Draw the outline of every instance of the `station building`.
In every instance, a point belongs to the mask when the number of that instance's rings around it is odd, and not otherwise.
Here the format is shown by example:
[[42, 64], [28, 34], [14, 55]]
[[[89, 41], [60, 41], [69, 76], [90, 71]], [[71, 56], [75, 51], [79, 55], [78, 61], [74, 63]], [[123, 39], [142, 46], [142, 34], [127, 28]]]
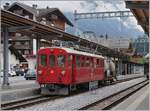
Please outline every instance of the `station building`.
[[144, 37], [140, 37], [136, 39], [133, 43], [134, 49], [135, 47], [135, 53], [138, 55], [142, 55], [140, 56], [145, 55], [149, 53], [149, 38], [145, 35]]
[[80, 36], [83, 38], [85, 38], [92, 41], [97, 42], [97, 43], [110, 48], [113, 49], [115, 49], [117, 51], [122, 51], [122, 52], [127, 49], [129, 48], [131, 41], [131, 39], [130, 38], [120, 37], [110, 37], [106, 34], [107, 35], [100, 35], [99, 37], [92, 31], [87, 31], [83, 32]]

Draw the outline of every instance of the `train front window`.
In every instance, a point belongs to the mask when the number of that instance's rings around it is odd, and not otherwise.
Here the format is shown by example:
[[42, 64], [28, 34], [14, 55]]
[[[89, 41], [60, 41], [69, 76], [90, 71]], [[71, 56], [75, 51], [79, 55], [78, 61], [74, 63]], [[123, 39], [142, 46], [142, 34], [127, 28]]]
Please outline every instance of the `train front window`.
[[45, 55], [40, 55], [40, 63], [42, 66], [46, 66], [47, 64], [47, 56]]
[[64, 55], [60, 55], [57, 57], [58, 61], [58, 66], [63, 67], [65, 67], [65, 56]]
[[54, 67], [55, 65], [55, 56], [54, 55], [50, 55], [49, 58], [50, 67]]

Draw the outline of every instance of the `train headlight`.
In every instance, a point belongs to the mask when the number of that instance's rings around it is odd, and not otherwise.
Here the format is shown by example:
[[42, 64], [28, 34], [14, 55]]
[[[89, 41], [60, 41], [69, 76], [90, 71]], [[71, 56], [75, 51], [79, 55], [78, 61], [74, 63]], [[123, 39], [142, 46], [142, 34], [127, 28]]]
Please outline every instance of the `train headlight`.
[[65, 75], [65, 71], [64, 70], [60, 73], [63, 75]]
[[54, 70], [50, 70], [50, 74], [53, 74], [54, 72]]

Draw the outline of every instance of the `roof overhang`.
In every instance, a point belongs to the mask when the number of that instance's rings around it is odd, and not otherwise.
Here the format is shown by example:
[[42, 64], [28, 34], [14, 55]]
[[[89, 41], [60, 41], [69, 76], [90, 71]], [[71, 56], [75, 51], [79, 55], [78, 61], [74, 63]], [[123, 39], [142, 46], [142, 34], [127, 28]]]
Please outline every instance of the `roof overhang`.
[[[82, 38], [78, 36], [73, 35], [65, 32], [54, 27], [37, 22], [30, 19], [24, 18], [24, 17], [13, 13], [5, 10], [1, 10], [1, 20], [2, 28], [6, 26], [10, 28], [13, 27], [22, 27], [20, 28], [15, 28], [17, 29], [16, 32], [22, 33], [26, 35], [28, 35], [33, 38], [40, 37], [41, 39], [50, 40], [57, 40], [70, 41], [77, 42], [82, 46], [91, 46], [95, 48], [99, 52], [106, 56], [112, 57], [121, 58], [125, 60], [129, 57], [129, 55], [116, 51], [107, 47], [101, 45], [95, 42]], [[99, 46], [98, 47], [98, 48], [95, 47]], [[33, 35], [35, 36], [32, 36]]]
[[141, 25], [141, 26], [146, 34], [149, 34], [149, 0], [127, 0], [125, 1], [126, 5], [126, 8], [129, 8], [137, 20], [139, 25]]

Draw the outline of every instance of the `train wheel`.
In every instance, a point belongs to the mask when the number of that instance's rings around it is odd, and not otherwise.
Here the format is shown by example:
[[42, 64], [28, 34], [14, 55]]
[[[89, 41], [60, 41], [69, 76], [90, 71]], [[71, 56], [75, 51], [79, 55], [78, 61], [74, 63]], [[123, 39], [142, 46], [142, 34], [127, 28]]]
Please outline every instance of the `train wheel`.
[[69, 85], [68, 88], [68, 95], [72, 94], [71, 93], [71, 85]]

